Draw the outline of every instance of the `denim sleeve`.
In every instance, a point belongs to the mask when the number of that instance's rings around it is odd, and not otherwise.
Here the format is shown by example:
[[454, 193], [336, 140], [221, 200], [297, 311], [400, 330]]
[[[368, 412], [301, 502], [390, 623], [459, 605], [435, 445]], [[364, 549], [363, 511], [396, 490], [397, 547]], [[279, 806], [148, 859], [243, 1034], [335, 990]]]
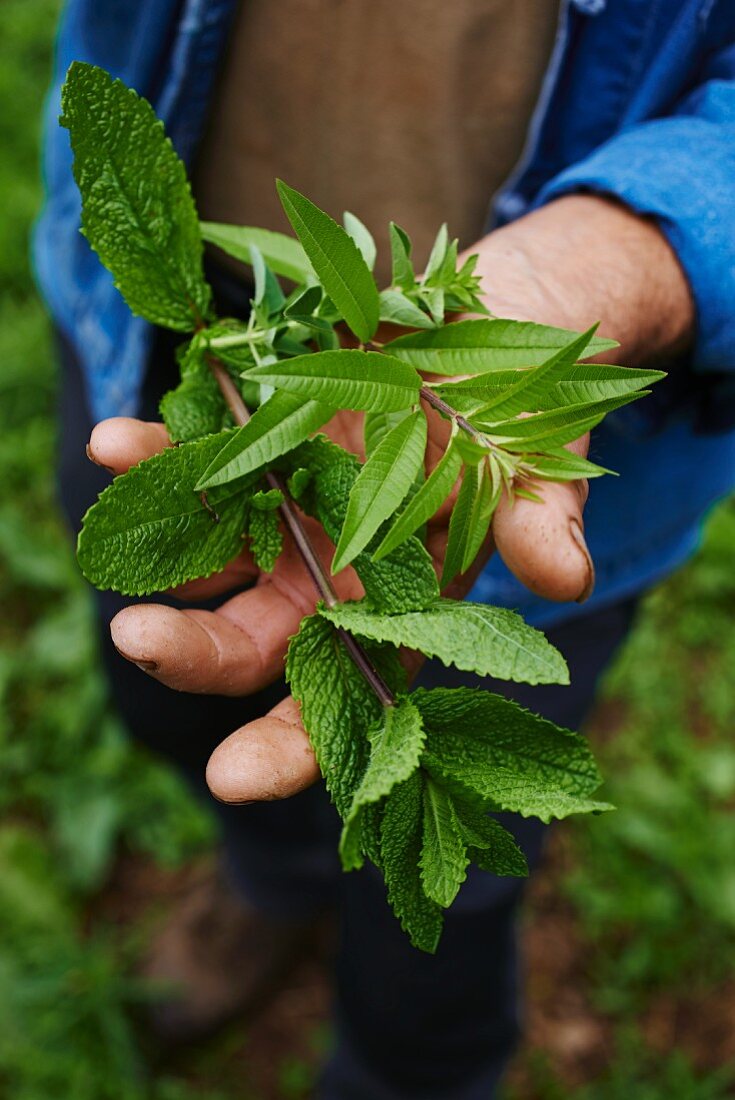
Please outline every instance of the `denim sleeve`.
[[712, 76], [677, 105], [670, 115], [630, 126], [596, 149], [590, 156], [566, 169], [544, 186], [534, 205], [538, 206], [564, 194], [583, 191], [613, 195], [637, 212], [654, 217], [672, 245], [687, 276], [696, 305], [697, 323], [693, 361], [695, 371], [735, 371], [735, 48], [721, 54], [710, 69]]

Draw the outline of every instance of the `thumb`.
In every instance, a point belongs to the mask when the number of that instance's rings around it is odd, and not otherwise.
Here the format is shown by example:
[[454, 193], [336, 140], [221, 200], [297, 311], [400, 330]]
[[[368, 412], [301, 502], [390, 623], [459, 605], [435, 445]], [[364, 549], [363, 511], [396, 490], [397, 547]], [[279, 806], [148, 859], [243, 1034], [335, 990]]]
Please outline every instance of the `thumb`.
[[[564, 483], [540, 482], [528, 483], [528, 488], [542, 499], [540, 503], [521, 498], [509, 499], [506, 494], [499, 504], [493, 522], [493, 532], [497, 550], [512, 573], [531, 591], [545, 598], [562, 602], [570, 601], [583, 602], [592, 594], [595, 578], [594, 567], [584, 536], [583, 510], [588, 494], [587, 480]], [[589, 434], [567, 447], [573, 453], [586, 456], [589, 445]]]

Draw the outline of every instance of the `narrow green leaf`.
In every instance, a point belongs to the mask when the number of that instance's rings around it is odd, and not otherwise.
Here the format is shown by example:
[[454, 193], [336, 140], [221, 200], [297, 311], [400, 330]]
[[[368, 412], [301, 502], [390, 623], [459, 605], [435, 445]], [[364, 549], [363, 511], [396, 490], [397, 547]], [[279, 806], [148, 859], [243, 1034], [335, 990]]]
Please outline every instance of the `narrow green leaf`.
[[[439, 589], [431, 557], [419, 540], [413, 536], [380, 562], [372, 562], [370, 546], [354, 560], [353, 564], [372, 606], [380, 610], [395, 613], [425, 607], [438, 597]], [[358, 459], [324, 437], [320, 436], [305, 443], [283, 462], [287, 472], [300, 466], [310, 470], [312, 477], [300, 496], [299, 503], [302, 509], [319, 520], [331, 541], [337, 543], [347, 509], [350, 492], [361, 468]], [[379, 531], [375, 536], [376, 542], [382, 537]]]
[[424, 827], [422, 848], [420, 861], [422, 885], [426, 896], [444, 908], [448, 908], [453, 902], [466, 875], [466, 871], [469, 861], [464, 837], [451, 795], [434, 781], [429, 779], [424, 782]]
[[235, 226], [210, 222], [200, 222], [202, 238], [234, 258], [248, 264], [252, 263], [251, 246], [255, 245], [272, 271], [297, 283], [312, 283], [316, 281], [316, 275], [299, 241], [282, 233], [250, 226]]
[[422, 764], [438, 781], [461, 793], [465, 791], [489, 802], [496, 808], [538, 817], [545, 822], [580, 812], [598, 812], [612, 807], [588, 798], [600, 785], [600, 776], [588, 746], [582, 737], [530, 713], [511, 701], [486, 691], [459, 688], [414, 691], [411, 698], [422, 714], [427, 738]]
[[253, 268], [254, 282], [254, 301], [257, 306], [262, 306], [264, 315], [269, 317], [280, 309], [284, 303], [285, 297], [274, 274], [267, 264], [262, 254], [254, 243], [251, 246], [251, 260]]
[[363, 864], [361, 854], [355, 842], [360, 832], [355, 828], [363, 808], [370, 803], [375, 803], [386, 797], [396, 785], [408, 779], [418, 767], [424, 743], [423, 727], [420, 715], [408, 697], [404, 697], [394, 706], [384, 708], [381, 721], [368, 733], [372, 748], [368, 766], [357, 789], [343, 828], [340, 844], [343, 866], [345, 870], [355, 869]]
[[466, 465], [461, 487], [450, 518], [447, 546], [441, 582], [444, 588], [456, 575], [467, 571], [480, 550], [487, 535], [492, 516], [500, 496], [502, 485], [494, 482], [489, 473], [487, 462], [483, 460], [475, 465]]
[[325, 290], [357, 338], [363, 342], [369, 341], [377, 328], [379, 316], [379, 304], [378, 293], [373, 276], [353, 240], [331, 217], [282, 181], [277, 180], [277, 189], [285, 212]]
[[[328, 790], [341, 817], [347, 815], [369, 760], [368, 730], [382, 719], [382, 707], [353, 662], [333, 626], [317, 614], [303, 619], [298, 632], [290, 641], [286, 664], [286, 674], [293, 696], [300, 703], [302, 719]], [[368, 656], [393, 688], [403, 676], [393, 653], [383, 655], [379, 646], [368, 642], [365, 646]]]
[[374, 269], [377, 253], [376, 245], [371, 233], [357, 216], [345, 210], [343, 217], [345, 230], [357, 246], [370, 271]]
[[69, 129], [74, 158], [74, 173], [82, 198], [82, 229], [133, 312], [154, 323], [179, 331], [192, 331], [209, 314], [211, 293], [202, 271], [202, 245], [195, 207], [184, 167], [149, 103], [102, 69], [76, 60], [70, 67], [62, 93], [62, 125]]
[[[566, 345], [579, 334], [571, 331], [532, 323], [496, 318], [481, 318], [454, 322], [436, 329], [406, 334], [387, 344], [384, 349], [390, 354], [404, 360], [423, 372], [447, 375], [474, 375], [490, 371], [537, 366]], [[594, 336], [582, 357], [594, 355], [616, 346], [615, 342]]]
[[396, 411], [418, 403], [421, 380], [418, 374], [407, 364], [378, 353], [367, 353], [353, 348], [309, 354], [254, 369], [248, 373], [248, 378], [268, 383], [279, 388], [341, 408], [369, 411]]
[[233, 434], [231, 430], [165, 450], [117, 477], [85, 515], [78, 542], [78, 559], [83, 573], [96, 587], [138, 596], [160, 591], [221, 570], [242, 548], [242, 535], [247, 506], [257, 479], [242, 480], [214, 493], [207, 500], [194, 489], [205, 467]]
[[320, 613], [334, 624], [362, 637], [419, 650], [428, 657], [436, 657], [445, 664], [483, 676], [532, 684], [549, 683], [569, 684], [569, 674], [564, 658], [548, 641], [542, 633], [525, 623], [521, 616], [507, 609], [463, 601], [439, 599], [425, 609], [397, 614], [382, 614], [361, 602], [340, 604], [330, 609], [323, 608]]
[[332, 565], [332, 573], [338, 572], [351, 562], [366, 547], [385, 520], [394, 513], [408, 494], [423, 463], [426, 445], [427, 425], [423, 411], [419, 409], [405, 418], [386, 435], [363, 466], [351, 491], [347, 511]]
[[390, 288], [380, 292], [380, 321], [421, 329], [433, 328], [435, 324], [434, 320], [400, 290]]
[[389, 901], [401, 925], [414, 946], [429, 953], [436, 952], [442, 929], [442, 909], [425, 895], [421, 882], [419, 868], [423, 838], [423, 783], [419, 773], [415, 773], [411, 778], [394, 788], [388, 797], [383, 815], [381, 833], [381, 864], [387, 887]]
[[226, 483], [264, 466], [296, 447], [334, 415], [335, 408], [285, 392], [277, 392], [256, 411], [250, 420], [232, 436], [203, 473], [198, 490]]
[[462, 465], [462, 459], [457, 449], [453, 444], [454, 436], [444, 454], [430, 475], [391, 527], [376, 550], [374, 556], [375, 561], [381, 560], [432, 518], [450, 494], [455, 484]]
[[470, 408], [483, 420], [491, 408], [495, 415], [501, 408], [504, 415], [542, 411], [603, 400], [647, 388], [665, 376], [664, 372], [599, 364], [575, 363], [565, 368], [561, 364], [551, 380], [547, 378], [543, 387], [531, 397], [529, 393], [524, 394], [522, 402], [509, 402], [506, 408], [505, 399], [519, 380], [519, 372], [529, 378], [533, 373], [533, 369], [525, 371], [513, 370], [486, 373], [454, 383], [443, 384], [433, 387], [449, 404], [463, 412]]
[[501, 443], [504, 449], [516, 451], [526, 451], [542, 450], [548, 447], [559, 448], [576, 439], [599, 424], [608, 413], [646, 395], [649, 391], [636, 392], [601, 401], [542, 412], [522, 419], [510, 419], [498, 423], [482, 422], [473, 417], [471, 422], [492, 439]]
[[392, 285], [403, 290], [410, 290], [415, 286], [416, 282], [411, 256], [411, 243], [410, 239], [403, 229], [391, 221], [389, 228], [392, 263]]
[[403, 409], [396, 412], [380, 413], [365, 413], [363, 430], [365, 451], [367, 458], [371, 455], [384, 437], [401, 421], [411, 414], [410, 409]]
[[448, 229], [445, 222], [440, 228], [435, 239], [426, 267], [422, 283], [426, 284], [441, 271], [446, 256], [449, 245]]
[[614, 472], [591, 462], [569, 451], [563, 449], [559, 451], [551, 450], [542, 455], [535, 455], [529, 461], [531, 465], [531, 477], [543, 480], [549, 480], [561, 482], [601, 476], [605, 474], [616, 476]]

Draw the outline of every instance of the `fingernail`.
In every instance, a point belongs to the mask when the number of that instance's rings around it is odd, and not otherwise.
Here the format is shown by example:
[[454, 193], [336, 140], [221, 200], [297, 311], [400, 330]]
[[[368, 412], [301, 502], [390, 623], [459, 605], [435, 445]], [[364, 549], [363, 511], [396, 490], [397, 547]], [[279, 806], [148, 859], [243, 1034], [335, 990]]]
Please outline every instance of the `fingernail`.
[[145, 672], [149, 672], [156, 671], [159, 666], [158, 662], [153, 660], [138, 659], [127, 653], [121, 648], [113, 642], [114, 647], [120, 656], [134, 664], [140, 669]]
[[575, 516], [570, 520], [569, 527], [570, 533], [576, 544], [584, 555], [587, 565], [588, 574], [587, 579], [582, 589], [575, 602], [582, 603], [588, 599], [594, 590], [595, 580], [595, 573], [594, 566], [584, 536], [582, 528]]
[[115, 473], [114, 468], [103, 464], [96, 459], [88, 443], [85, 448], [86, 454], [89, 460], [96, 465], [104, 469], [114, 475]]

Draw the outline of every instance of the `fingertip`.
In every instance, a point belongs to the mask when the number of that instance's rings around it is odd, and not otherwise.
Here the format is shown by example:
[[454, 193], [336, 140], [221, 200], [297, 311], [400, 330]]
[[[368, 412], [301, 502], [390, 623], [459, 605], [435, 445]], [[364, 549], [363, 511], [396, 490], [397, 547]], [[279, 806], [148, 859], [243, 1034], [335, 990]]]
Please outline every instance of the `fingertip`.
[[114, 473], [119, 473], [159, 452], [171, 444], [164, 425], [156, 422], [147, 422], [127, 417], [114, 417], [102, 421], [93, 428], [86, 451], [90, 460]]
[[241, 805], [258, 801], [272, 801], [292, 796], [312, 785], [319, 777], [319, 771], [310, 743], [298, 717], [295, 703], [290, 698], [262, 718], [250, 723], [233, 733], [214, 750], [207, 765], [206, 781], [213, 796], [222, 802]]
[[155, 604], [137, 604], [124, 609], [113, 618], [110, 627], [113, 644], [123, 657], [175, 690], [206, 691], [210, 671], [217, 658], [216, 649], [208, 634], [191, 615], [168, 606]]

